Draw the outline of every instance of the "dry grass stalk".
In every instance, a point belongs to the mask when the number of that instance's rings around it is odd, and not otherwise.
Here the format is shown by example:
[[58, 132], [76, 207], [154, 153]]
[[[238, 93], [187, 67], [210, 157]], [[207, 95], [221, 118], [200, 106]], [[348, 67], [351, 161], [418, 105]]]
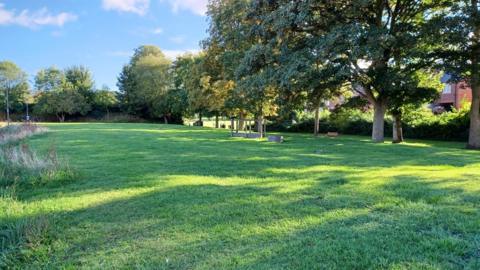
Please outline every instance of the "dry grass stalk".
[[1, 128], [0, 129], [0, 145], [10, 144], [21, 140], [36, 134], [41, 134], [46, 132], [49, 130], [45, 127], [39, 126], [35, 124], [22, 124], [18, 125], [13, 125]]

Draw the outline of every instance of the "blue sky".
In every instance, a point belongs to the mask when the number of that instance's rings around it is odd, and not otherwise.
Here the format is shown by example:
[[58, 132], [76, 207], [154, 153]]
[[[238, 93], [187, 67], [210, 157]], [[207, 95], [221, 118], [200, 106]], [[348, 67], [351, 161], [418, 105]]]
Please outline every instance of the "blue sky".
[[116, 90], [116, 79], [123, 65], [128, 62], [134, 48], [146, 44], [157, 45], [171, 58], [186, 51], [199, 51], [199, 41], [207, 36], [206, 31], [208, 26], [205, 15], [207, 0], [0, 0], [0, 34], [2, 42], [0, 42], [0, 61], [9, 60], [15, 62], [32, 78], [39, 69], [51, 66], [63, 68], [73, 65], [84, 65], [92, 71], [98, 88], [105, 84]]

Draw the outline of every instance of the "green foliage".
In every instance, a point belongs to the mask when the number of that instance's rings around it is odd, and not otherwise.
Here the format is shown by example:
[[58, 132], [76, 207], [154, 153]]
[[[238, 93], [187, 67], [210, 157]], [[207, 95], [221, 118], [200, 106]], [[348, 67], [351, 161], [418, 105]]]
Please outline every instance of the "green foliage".
[[17, 111], [24, 107], [23, 106], [26, 100], [29, 90], [27, 76], [17, 65], [12, 62], [8, 61], [0, 62], [0, 104], [2, 104], [2, 109], [6, 103], [6, 95], [8, 90], [9, 100], [9, 108], [13, 111]]
[[35, 77], [35, 87], [37, 91], [35, 98], [36, 103], [34, 107], [34, 111], [41, 115], [55, 115], [61, 122], [65, 121], [66, 116], [70, 116], [78, 114], [85, 115], [91, 111], [93, 103], [94, 91], [93, 93], [94, 83], [90, 71], [84, 67], [79, 67], [73, 66], [62, 71], [54, 67], [40, 70]]
[[171, 63], [161, 51], [158, 47], [147, 45], [137, 48], [129, 64], [124, 66], [121, 74], [118, 79], [118, 85], [120, 93], [119, 101], [122, 108], [129, 113], [147, 118], [163, 118], [167, 121], [180, 117], [183, 111], [182, 104], [171, 104], [170, 101], [176, 101], [175, 96], [179, 97], [178, 93], [169, 93], [174, 88], [175, 80], [171, 70]]
[[324, 101], [343, 94], [347, 87], [355, 91], [381, 111], [385, 107], [396, 115], [401, 115], [405, 106], [418, 106], [435, 98], [437, 94], [436, 88], [425, 83], [423, 72], [428, 72], [435, 62], [428, 56], [431, 51], [426, 36], [428, 32], [424, 26], [432, 17], [430, 13], [445, 7], [446, 1], [310, 1], [210, 1], [208, 14], [210, 19], [209, 37], [204, 42], [204, 49], [212, 51], [221, 72], [214, 72], [215, 76], [234, 81], [234, 86], [225, 103], [232, 111], [247, 111], [254, 114], [274, 115], [277, 111], [283, 115], [295, 110], [305, 108], [318, 108]]
[[53, 115], [57, 116], [58, 120], [62, 122], [65, 121], [66, 115], [72, 115], [77, 114], [86, 115], [91, 109], [91, 105], [87, 101], [84, 96], [75, 90], [70, 88], [65, 88], [59, 91], [43, 92], [38, 94], [36, 98], [35, 111], [40, 114], [49, 115]]
[[478, 1], [463, 0], [457, 1], [444, 1], [445, 7], [432, 14], [432, 19], [425, 25], [428, 35], [424, 36], [428, 42], [435, 57], [443, 61], [438, 61], [439, 65], [442, 69], [455, 75], [460, 78], [469, 80], [473, 74], [472, 71], [478, 68], [479, 63], [474, 63], [478, 66], [473, 65], [472, 61], [473, 52], [478, 49], [479, 39], [478, 32], [480, 28], [480, 23], [478, 20]]
[[95, 84], [91, 73], [86, 67], [82, 66], [74, 66], [67, 68], [64, 72], [65, 76], [65, 80], [70, 84], [74, 91], [75, 91], [82, 95], [89, 104], [92, 105], [94, 97], [94, 90]]
[[[437, 115], [432, 113], [431, 109], [424, 107], [417, 108], [412, 107], [403, 114], [403, 126], [404, 136], [409, 139], [447, 140], [450, 141], [464, 141], [468, 138], [469, 116], [469, 109], [466, 107], [458, 111], [447, 112]], [[366, 111], [361, 109], [342, 106], [331, 113], [327, 115], [323, 115], [320, 120], [320, 133], [335, 131], [345, 134], [358, 135], [369, 135], [371, 131], [372, 110]], [[294, 124], [289, 123], [285, 124], [274, 123], [269, 126], [267, 130], [276, 131], [281, 131], [309, 133], [313, 132], [314, 120], [312, 115], [308, 118], [305, 118]], [[391, 137], [392, 122], [386, 121], [386, 135]]]
[[65, 83], [65, 74], [60, 70], [54, 67], [51, 67], [38, 71], [35, 77], [35, 89], [38, 91], [45, 92], [56, 91], [60, 91]]
[[111, 109], [117, 107], [119, 102], [117, 96], [116, 92], [111, 91], [106, 87], [104, 87], [104, 88], [95, 92], [94, 95], [93, 102], [94, 100], [94, 106], [98, 107], [105, 111], [107, 114], [107, 118], [109, 117], [109, 113]]
[[460, 110], [455, 110], [437, 115], [435, 115], [428, 109], [413, 110], [408, 112], [405, 116], [406, 127], [404, 127], [405, 133], [408, 136], [412, 138], [433, 139], [440, 140], [447, 140], [466, 141], [468, 137], [469, 119], [469, 109], [465, 107]]
[[210, 97], [206, 95], [208, 85], [204, 81], [203, 77], [205, 73], [203, 64], [204, 60], [204, 55], [194, 55], [188, 54], [178, 58], [175, 64], [175, 70], [179, 70], [182, 82], [180, 89], [184, 89], [187, 95], [188, 106], [189, 110], [192, 114], [195, 113], [206, 114], [209, 110], [209, 104], [211, 101]]

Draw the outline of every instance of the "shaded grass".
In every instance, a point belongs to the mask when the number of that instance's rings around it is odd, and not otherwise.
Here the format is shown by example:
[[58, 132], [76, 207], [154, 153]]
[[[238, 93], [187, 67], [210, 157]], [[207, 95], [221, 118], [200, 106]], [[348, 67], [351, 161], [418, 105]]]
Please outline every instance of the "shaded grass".
[[12, 222], [44, 215], [55, 215], [56, 240], [38, 244], [49, 258], [31, 256], [14, 264], [19, 268], [27, 267], [198, 269], [363, 269], [367, 268], [476, 269], [480, 268], [480, 155], [461, 149], [463, 144], [420, 142], [399, 145], [373, 144], [363, 137], [315, 138], [305, 135], [286, 134], [287, 143], [274, 144], [261, 141], [229, 138], [225, 130], [145, 124], [51, 124], [51, 134], [29, 140], [35, 148], [46, 153], [53, 140], [60, 155], [68, 157], [70, 162], [82, 175], [81, 179], [58, 186], [42, 186], [19, 193], [16, 203], [4, 202], [0, 216], [2, 222]]

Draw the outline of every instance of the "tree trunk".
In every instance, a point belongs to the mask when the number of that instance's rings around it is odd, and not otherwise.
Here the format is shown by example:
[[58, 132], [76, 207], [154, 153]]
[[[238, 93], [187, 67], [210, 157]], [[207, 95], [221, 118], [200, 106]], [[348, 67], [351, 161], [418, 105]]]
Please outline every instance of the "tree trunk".
[[168, 119], [167, 115], [164, 115], [164, 124], [168, 124]]
[[5, 91], [6, 91], [6, 114], [7, 126], [11, 125], [10, 124], [10, 118], [9, 101], [9, 88], [7, 87]]
[[374, 102], [374, 115], [372, 131], [372, 140], [373, 142], [382, 143], [384, 142], [384, 125], [385, 121], [386, 105], [381, 101], [378, 101]]
[[257, 130], [260, 136], [260, 138], [263, 138], [264, 136], [263, 118], [263, 115], [261, 114], [259, 114], [258, 118], [257, 122], [258, 120], [257, 126]]
[[480, 149], [480, 86], [472, 86], [472, 99], [470, 115], [470, 124], [469, 137], [468, 141], [467, 148], [472, 149]]
[[58, 117], [59, 122], [63, 123], [65, 120], [65, 114], [57, 114], [57, 119]]
[[[472, 39], [473, 45], [471, 58], [472, 66], [471, 78], [472, 98], [470, 114], [470, 122], [469, 137], [468, 141], [467, 148], [472, 149], [480, 149], [480, 73], [479, 63], [480, 61], [480, 24], [477, 19]], [[478, 0], [472, 0], [472, 17], [474, 18], [478, 17]]]
[[243, 131], [244, 129], [245, 122], [244, 118], [245, 116], [243, 112], [240, 112], [239, 114], [239, 118], [238, 127], [237, 127], [239, 131]]
[[315, 115], [314, 132], [314, 136], [318, 136], [319, 134], [320, 117], [320, 107], [318, 103], [315, 110]]
[[106, 108], [106, 117], [107, 121], [108, 121], [110, 117], [109, 116], [109, 110], [110, 109]]
[[404, 141], [403, 135], [402, 120], [401, 114], [396, 114], [392, 116], [393, 124], [393, 137], [392, 142], [395, 143], [400, 143]]
[[217, 112], [215, 115], [215, 128], [217, 128], [218, 130], [219, 126], [219, 116]]

